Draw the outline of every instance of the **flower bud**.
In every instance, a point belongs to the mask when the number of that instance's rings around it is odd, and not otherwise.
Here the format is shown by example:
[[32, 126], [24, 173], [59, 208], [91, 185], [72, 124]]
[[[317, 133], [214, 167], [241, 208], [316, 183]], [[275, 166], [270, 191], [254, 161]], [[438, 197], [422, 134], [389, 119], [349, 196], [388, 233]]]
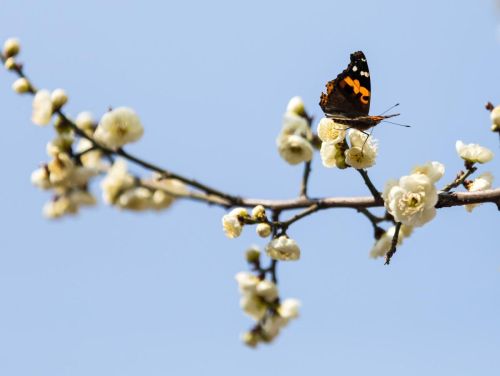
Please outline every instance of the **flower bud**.
[[290, 112], [301, 116], [305, 115], [305, 106], [303, 101], [301, 97], [297, 96], [293, 96], [290, 100], [287, 106], [287, 112]]
[[16, 62], [14, 58], [15, 57], [10, 57], [6, 59], [4, 65], [7, 70], [13, 70], [16, 66]]
[[245, 254], [246, 260], [249, 263], [255, 263], [259, 261], [260, 259], [260, 255], [261, 253], [257, 246], [253, 246], [247, 250]]
[[252, 218], [257, 220], [261, 220], [265, 219], [266, 215], [266, 214], [264, 206], [260, 205], [258, 205], [252, 209]]
[[490, 116], [492, 121], [491, 130], [494, 132], [500, 132], [500, 106], [497, 106], [491, 110]]
[[3, 55], [7, 58], [15, 56], [19, 53], [20, 49], [20, 43], [18, 39], [16, 38], [10, 38], [5, 41], [3, 49]]
[[64, 89], [57, 89], [52, 92], [51, 97], [52, 104], [54, 109], [60, 109], [63, 105], [67, 103], [68, 99], [68, 97]]
[[241, 339], [244, 344], [252, 348], [254, 348], [258, 345], [260, 338], [260, 337], [256, 332], [250, 331], [242, 334]]
[[42, 126], [49, 124], [52, 117], [53, 112], [53, 108], [50, 91], [45, 90], [39, 90], [36, 94], [33, 100], [32, 105], [33, 109], [32, 114], [32, 122], [37, 125]]
[[30, 83], [29, 82], [26, 78], [22, 77], [23, 78], [19, 78], [12, 84], [12, 88], [16, 93], [21, 94], [28, 92], [29, 92], [30, 87]]
[[87, 134], [92, 135], [95, 127], [95, 122], [93, 118], [91, 113], [87, 111], [85, 111], [78, 114], [75, 121], [76, 126]]
[[261, 223], [257, 225], [256, 230], [257, 233], [260, 237], [264, 238], [269, 237], [272, 231], [272, 227], [267, 223]]

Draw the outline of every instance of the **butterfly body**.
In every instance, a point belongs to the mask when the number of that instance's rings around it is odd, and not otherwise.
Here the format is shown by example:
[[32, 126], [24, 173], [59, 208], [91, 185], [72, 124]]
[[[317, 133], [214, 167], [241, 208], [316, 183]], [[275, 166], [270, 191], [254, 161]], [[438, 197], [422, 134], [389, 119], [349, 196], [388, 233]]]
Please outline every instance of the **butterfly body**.
[[329, 81], [326, 85], [326, 93], [322, 93], [319, 104], [326, 116], [338, 123], [347, 125], [349, 128], [353, 128], [364, 131], [376, 125], [385, 119], [399, 115], [399, 114], [372, 116], [369, 115], [370, 102], [371, 96], [371, 88], [370, 75], [365, 55], [360, 51], [353, 53], [350, 57], [350, 62], [347, 68], [343, 72], [339, 74], [335, 80]]

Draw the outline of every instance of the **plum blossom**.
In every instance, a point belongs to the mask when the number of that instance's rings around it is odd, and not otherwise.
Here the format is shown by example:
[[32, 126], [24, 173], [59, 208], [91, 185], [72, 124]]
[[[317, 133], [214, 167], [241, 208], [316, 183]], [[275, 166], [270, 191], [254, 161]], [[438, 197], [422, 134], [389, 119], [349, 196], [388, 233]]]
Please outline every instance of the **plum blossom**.
[[472, 163], [484, 163], [488, 162], [492, 159], [494, 155], [492, 151], [484, 147], [477, 144], [464, 144], [460, 139], [456, 143], [456, 150], [459, 156], [467, 162]]

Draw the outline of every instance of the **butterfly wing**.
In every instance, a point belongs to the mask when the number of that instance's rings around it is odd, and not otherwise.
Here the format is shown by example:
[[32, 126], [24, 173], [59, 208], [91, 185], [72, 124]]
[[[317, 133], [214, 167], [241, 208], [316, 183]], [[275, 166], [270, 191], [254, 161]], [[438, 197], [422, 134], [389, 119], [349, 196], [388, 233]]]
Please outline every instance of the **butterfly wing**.
[[343, 72], [338, 75], [336, 79], [328, 82], [326, 86], [326, 93], [321, 93], [320, 104], [323, 111], [326, 115], [339, 116], [351, 118], [368, 115], [370, 106], [371, 88], [369, 71], [365, 55], [360, 51], [353, 53], [350, 57], [350, 62], [347, 68]]

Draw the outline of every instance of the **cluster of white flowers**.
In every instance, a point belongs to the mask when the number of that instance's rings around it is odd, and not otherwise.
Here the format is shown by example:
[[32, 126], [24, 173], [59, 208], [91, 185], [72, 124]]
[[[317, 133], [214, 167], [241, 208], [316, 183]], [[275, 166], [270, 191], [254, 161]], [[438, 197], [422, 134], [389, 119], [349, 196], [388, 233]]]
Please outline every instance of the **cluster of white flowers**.
[[125, 107], [119, 107], [108, 112], [103, 116], [94, 134], [95, 139], [102, 144], [110, 148], [115, 149], [119, 148], [128, 143], [134, 142], [140, 139], [144, 132], [142, 124], [138, 116], [132, 109]]
[[137, 211], [150, 210], [162, 210], [168, 208], [174, 201], [176, 197], [186, 195], [188, 191], [185, 184], [175, 179], [161, 179], [157, 176], [150, 180], [140, 182], [129, 173], [127, 167], [125, 160], [119, 159], [114, 162], [101, 184], [104, 202], [119, 208]]
[[371, 167], [375, 164], [377, 155], [377, 142], [367, 134], [355, 129], [350, 129], [348, 133], [349, 145], [347, 144], [346, 139], [347, 129], [346, 125], [337, 123], [329, 118], [322, 118], [319, 123], [317, 128], [318, 136], [322, 142], [320, 152], [323, 165], [329, 168], [335, 167], [343, 169], [349, 166], [359, 169]]
[[424, 165], [415, 167], [410, 175], [401, 177], [399, 181], [395, 180], [390, 180], [386, 185], [383, 195], [387, 211], [394, 217], [395, 221], [399, 222], [407, 226], [419, 227], [433, 219], [436, 214], [435, 206], [438, 200], [437, 190], [435, 184], [444, 174], [444, 166], [438, 162], [430, 162]]
[[[395, 226], [391, 226], [375, 243], [370, 252], [370, 257], [373, 258], [385, 257], [388, 251], [391, 249], [392, 243], [396, 228]], [[403, 239], [409, 237], [413, 231], [413, 226], [402, 225], [399, 232], [397, 242], [397, 247], [403, 243]]]
[[240, 236], [245, 223], [244, 220], [247, 219], [257, 222], [256, 232], [259, 236], [265, 238], [271, 235], [272, 231], [272, 227], [268, 221], [265, 209], [263, 205], [258, 205], [252, 209], [251, 216], [245, 208], [241, 208], [239, 207], [232, 210], [227, 214], [223, 216], [222, 220], [223, 230], [228, 238], [235, 238]]
[[[260, 343], [268, 343], [275, 339], [282, 328], [299, 315], [300, 302], [295, 299], [287, 299], [280, 301], [278, 288], [274, 282], [259, 277], [249, 272], [240, 272], [234, 277], [236, 278], [241, 296], [240, 301], [240, 306], [245, 313], [253, 319], [256, 323], [255, 327], [242, 335], [242, 339], [245, 344], [251, 347], [255, 347]], [[252, 249], [252, 253], [258, 253], [258, 249]]]
[[276, 142], [280, 156], [288, 163], [294, 165], [304, 162], [308, 162], [312, 160], [314, 150], [312, 144], [313, 137], [306, 114], [304, 104], [300, 97], [293, 97], [289, 102], [287, 106], [287, 110], [284, 115], [283, 126]]
[[31, 176], [32, 183], [39, 188], [45, 190], [51, 190], [54, 194], [52, 200], [46, 204], [43, 211], [45, 216], [49, 218], [57, 218], [67, 214], [76, 214], [80, 207], [94, 205], [96, 201], [93, 195], [88, 190], [89, 180], [101, 172], [94, 165], [84, 164], [78, 159], [73, 157], [72, 146], [74, 139], [72, 132], [62, 132], [54, 139], [47, 144], [47, 153], [51, 160], [34, 171]]
[[[464, 144], [460, 139], [456, 143], [456, 149], [457, 153], [465, 162], [471, 166], [475, 163], [483, 164], [492, 160], [495, 154], [489, 149], [477, 144]], [[493, 176], [489, 171], [481, 175], [472, 181], [465, 181], [464, 185], [468, 191], [473, 192], [483, 191], [492, 188]], [[491, 113], [491, 118], [493, 123], [492, 130], [496, 123], [500, 124], [500, 110], [498, 106]], [[467, 211], [470, 212], [480, 204], [470, 204], [464, 206]]]

